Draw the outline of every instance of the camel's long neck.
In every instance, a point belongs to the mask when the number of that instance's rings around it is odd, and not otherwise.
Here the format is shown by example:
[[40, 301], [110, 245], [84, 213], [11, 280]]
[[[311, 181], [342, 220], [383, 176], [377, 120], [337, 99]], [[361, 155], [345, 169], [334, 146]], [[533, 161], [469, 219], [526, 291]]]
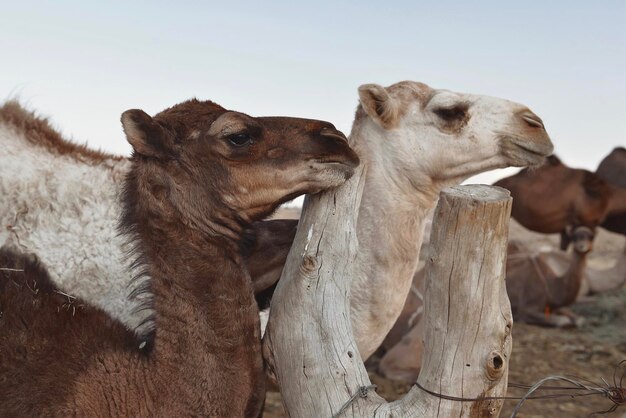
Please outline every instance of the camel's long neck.
[[563, 275], [552, 280], [550, 284], [550, 290], [551, 294], [550, 307], [554, 309], [572, 304], [576, 299], [579, 293], [585, 272], [587, 257], [587, 253], [581, 253], [574, 250], [569, 268]]
[[362, 199], [357, 226], [357, 234], [359, 241], [358, 267], [359, 271], [351, 288], [351, 304], [353, 329], [362, 357], [367, 358], [380, 344], [400, 313], [410, 288], [412, 278], [417, 266], [424, 230], [424, 221], [436, 201], [439, 191], [432, 188], [425, 188], [421, 191], [411, 186], [405, 174], [392, 172], [395, 168], [384, 160], [388, 156], [385, 150], [379, 149], [385, 138], [378, 138], [370, 132], [364, 136], [356, 127], [352, 133], [353, 145], [367, 169]]
[[186, 242], [167, 247], [157, 255], [159, 266], [151, 268], [152, 274], [151, 290], [154, 296], [155, 324], [156, 330], [154, 348], [157, 354], [174, 343], [181, 349], [195, 351], [205, 343], [210, 345], [198, 351], [219, 355], [218, 347], [224, 347], [224, 340], [229, 340], [227, 346], [231, 347], [237, 340], [241, 342], [252, 331], [258, 331], [258, 318], [256, 305], [252, 293], [250, 279], [240, 256], [229, 251], [232, 247], [209, 241], [197, 242]]

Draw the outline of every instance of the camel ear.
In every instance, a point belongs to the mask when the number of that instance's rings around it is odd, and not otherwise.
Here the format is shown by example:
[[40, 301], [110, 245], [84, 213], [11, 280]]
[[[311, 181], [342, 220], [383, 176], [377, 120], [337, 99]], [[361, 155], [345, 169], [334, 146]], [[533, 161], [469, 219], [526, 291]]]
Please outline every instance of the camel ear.
[[171, 133], [164, 128], [144, 111], [137, 109], [132, 109], [124, 112], [121, 117], [122, 126], [128, 141], [133, 148], [135, 153], [148, 157], [163, 158], [170, 156], [173, 151], [174, 139]]
[[358, 88], [361, 105], [367, 114], [384, 128], [387, 129], [394, 127], [397, 123], [399, 119], [400, 104], [398, 100], [390, 96], [386, 88], [377, 84], [364, 84]]

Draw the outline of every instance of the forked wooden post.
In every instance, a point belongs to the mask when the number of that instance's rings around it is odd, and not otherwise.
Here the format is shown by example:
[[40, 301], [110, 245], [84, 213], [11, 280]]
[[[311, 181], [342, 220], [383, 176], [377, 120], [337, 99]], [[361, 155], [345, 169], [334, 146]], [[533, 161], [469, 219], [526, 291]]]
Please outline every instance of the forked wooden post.
[[[291, 417], [488, 417], [498, 417], [503, 401], [482, 401], [462, 402], [442, 399], [415, 386], [401, 401], [387, 403], [374, 392], [353, 338], [350, 322], [349, 294], [355, 256], [358, 249], [355, 230], [364, 172], [360, 171], [340, 189], [307, 198], [298, 231], [273, 300], [264, 349], [270, 369], [279, 381], [286, 410]], [[418, 384], [426, 390], [449, 396], [468, 398], [506, 395], [512, 319], [504, 281], [504, 274], [511, 200], [506, 190], [489, 186], [473, 185], [450, 188], [442, 192], [436, 211], [431, 236], [431, 252], [428, 258], [425, 301], [425, 355]]]

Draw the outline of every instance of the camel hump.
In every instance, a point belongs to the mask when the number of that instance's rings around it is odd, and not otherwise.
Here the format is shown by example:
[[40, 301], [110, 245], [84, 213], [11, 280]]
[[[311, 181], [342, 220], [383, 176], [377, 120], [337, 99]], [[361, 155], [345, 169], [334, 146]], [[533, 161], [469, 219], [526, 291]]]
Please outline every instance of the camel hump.
[[583, 187], [586, 193], [590, 196], [594, 198], [602, 199], [606, 199], [610, 196], [611, 192], [609, 185], [604, 180], [594, 173], [585, 170], [583, 180]]
[[96, 164], [108, 159], [121, 160], [123, 157], [110, 154], [100, 151], [90, 149], [83, 145], [75, 143], [66, 139], [56, 130], [52, 127], [47, 118], [41, 117], [23, 107], [17, 100], [7, 100], [0, 108], [0, 124], [6, 124], [22, 134], [28, 142], [36, 146], [40, 146], [57, 155], [70, 155], [82, 161], [88, 161]]
[[611, 153], [604, 158], [600, 163], [596, 171], [597, 174], [602, 178], [613, 185], [626, 188], [626, 148], [620, 146], [613, 149]]

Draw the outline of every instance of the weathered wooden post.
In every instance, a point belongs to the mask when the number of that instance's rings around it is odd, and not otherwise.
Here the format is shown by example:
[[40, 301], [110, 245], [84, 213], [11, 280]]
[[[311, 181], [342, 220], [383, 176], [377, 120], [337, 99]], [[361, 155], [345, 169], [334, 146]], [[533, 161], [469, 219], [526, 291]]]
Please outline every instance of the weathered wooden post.
[[418, 383], [423, 389], [415, 387], [400, 401], [387, 403], [374, 392], [352, 335], [349, 300], [351, 279], [358, 245], [355, 234], [359, 203], [361, 197], [363, 168], [344, 185], [335, 190], [307, 198], [296, 237], [272, 302], [271, 313], [265, 339], [264, 354], [280, 385], [286, 410], [291, 417], [380, 417], [391, 416], [414, 417], [498, 417], [502, 401], [482, 401], [462, 402], [442, 399], [428, 392], [463, 398], [503, 396], [506, 392], [511, 339], [512, 318], [504, 281], [504, 274], [511, 199], [504, 189], [478, 185], [453, 187], [442, 192], [434, 218], [426, 283], [424, 323], [425, 329], [425, 355]]

